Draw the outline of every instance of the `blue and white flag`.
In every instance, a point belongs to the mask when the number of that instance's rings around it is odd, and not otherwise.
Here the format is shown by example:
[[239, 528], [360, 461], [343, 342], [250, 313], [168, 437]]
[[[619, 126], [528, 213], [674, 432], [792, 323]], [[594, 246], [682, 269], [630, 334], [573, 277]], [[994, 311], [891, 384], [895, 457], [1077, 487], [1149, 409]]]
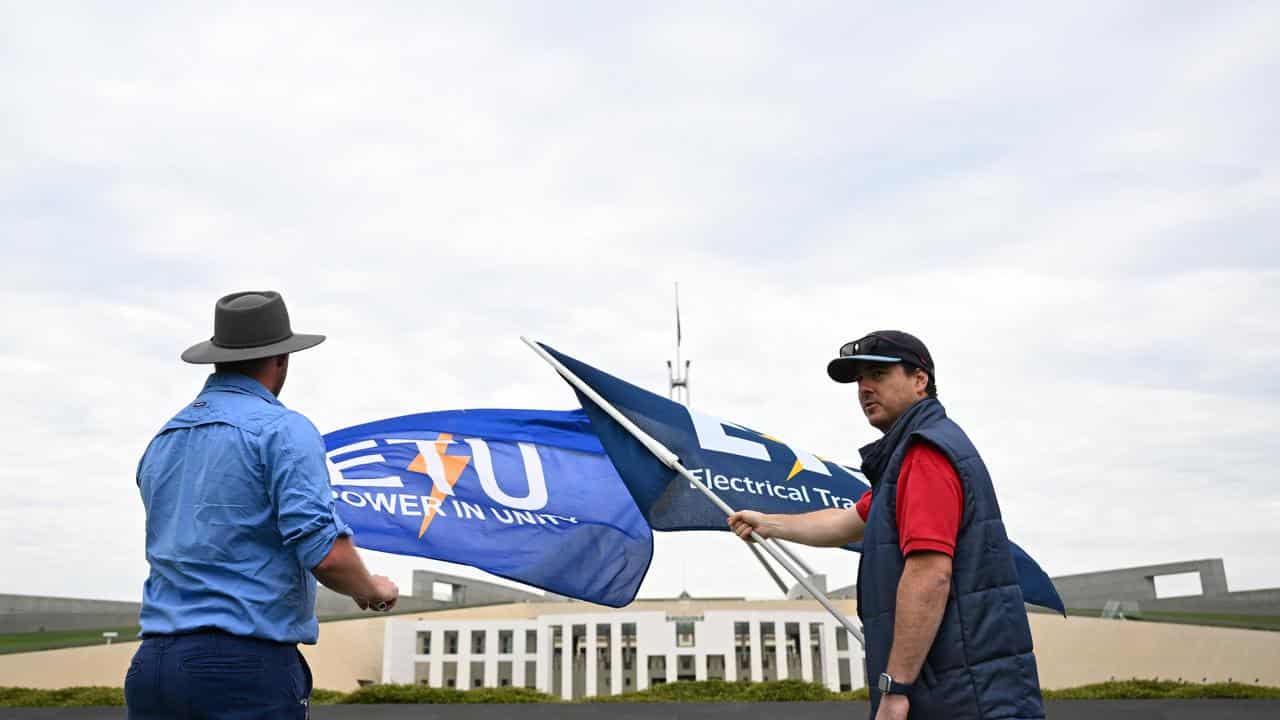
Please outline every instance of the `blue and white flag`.
[[633, 601], [652, 558], [652, 535], [581, 411], [467, 410], [408, 415], [338, 430], [324, 435], [337, 514], [355, 530], [359, 547], [471, 565], [497, 575], [564, 595], [619, 608]]
[[[775, 513], [799, 513], [828, 508], [852, 508], [869, 486], [860, 472], [797, 448], [773, 436], [689, 408], [621, 380], [542, 344], [539, 345], [645, 432], [677, 455], [691, 473], [733, 508]], [[575, 390], [595, 432], [632, 497], [652, 528], [660, 530], [728, 530], [724, 514], [692, 485], [659, 461], [647, 448], [592, 401]], [[1063, 604], [1049, 577], [1027, 553], [1010, 542], [1025, 601], [1064, 612]], [[859, 550], [856, 543], [845, 548]]]

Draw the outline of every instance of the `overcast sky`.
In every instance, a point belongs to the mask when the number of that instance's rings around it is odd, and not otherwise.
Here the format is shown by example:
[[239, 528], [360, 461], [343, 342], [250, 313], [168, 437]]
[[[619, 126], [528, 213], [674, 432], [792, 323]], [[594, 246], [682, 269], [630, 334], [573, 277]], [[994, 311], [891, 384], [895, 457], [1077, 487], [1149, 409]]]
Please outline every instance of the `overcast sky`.
[[[853, 387], [830, 383], [823, 368], [840, 344], [876, 328], [902, 328], [923, 337], [935, 356], [942, 401], [975, 441], [993, 473], [1009, 533], [1053, 575], [1194, 558], [1223, 557], [1231, 589], [1280, 586], [1280, 440], [1280, 242], [1280, 6], [1274, 3], [1027, 3], [888, 6], [882, 3], [688, 4], [335, 3], [330, 9], [0, 2], [0, 443], [0, 539], [7, 551], [0, 592], [138, 599], [147, 570], [135, 465], [150, 436], [200, 389], [206, 369], [180, 363], [179, 352], [211, 334], [214, 299], [230, 291], [273, 288], [285, 294], [297, 331], [327, 333], [328, 343], [296, 357], [282, 399], [326, 431], [386, 416], [458, 407], [575, 408], [571, 391], [517, 339], [525, 333], [633, 382], [663, 393], [674, 339], [671, 285], [679, 280], [694, 405], [849, 464], [877, 434], [860, 416]], [[741, 544], [726, 533], [661, 534], [642, 595], [776, 595], [776, 589]], [[371, 553], [369, 564], [407, 586], [414, 566], [484, 577], [469, 568]], [[854, 582], [856, 555], [810, 548], [803, 554], [838, 586]]]

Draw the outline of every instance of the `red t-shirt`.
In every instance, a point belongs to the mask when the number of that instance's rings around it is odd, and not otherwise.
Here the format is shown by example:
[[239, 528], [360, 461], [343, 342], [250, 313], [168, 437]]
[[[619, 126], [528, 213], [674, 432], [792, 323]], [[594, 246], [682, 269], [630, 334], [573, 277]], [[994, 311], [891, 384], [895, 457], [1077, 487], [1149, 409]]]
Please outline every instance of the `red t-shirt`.
[[[896, 519], [899, 530], [900, 547], [904, 556], [917, 551], [937, 551], [954, 558], [955, 545], [963, 510], [962, 486], [954, 469], [943, 453], [929, 443], [917, 442], [908, 448], [902, 463], [896, 488]], [[856, 504], [857, 513], [865, 522], [871, 506], [871, 492], [867, 491]]]

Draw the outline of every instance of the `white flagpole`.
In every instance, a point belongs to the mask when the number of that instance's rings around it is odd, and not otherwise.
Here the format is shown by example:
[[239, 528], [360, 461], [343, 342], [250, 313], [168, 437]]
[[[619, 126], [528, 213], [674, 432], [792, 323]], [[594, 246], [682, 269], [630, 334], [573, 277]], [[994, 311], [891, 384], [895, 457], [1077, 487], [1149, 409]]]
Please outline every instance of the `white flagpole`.
[[[522, 336], [521, 340], [526, 344], [577, 389], [589, 398], [632, 435], [665, 465], [678, 473], [696, 487], [727, 516], [735, 511], [708, 488], [683, 465], [675, 454], [635, 424], [615, 407], [538, 344]], [[807, 576], [794, 566], [776, 546], [773, 540], [762, 537], [753, 531], [750, 536], [835, 618], [865, 648], [865, 642], [861, 629], [835, 608], [828, 597], [809, 582]]]

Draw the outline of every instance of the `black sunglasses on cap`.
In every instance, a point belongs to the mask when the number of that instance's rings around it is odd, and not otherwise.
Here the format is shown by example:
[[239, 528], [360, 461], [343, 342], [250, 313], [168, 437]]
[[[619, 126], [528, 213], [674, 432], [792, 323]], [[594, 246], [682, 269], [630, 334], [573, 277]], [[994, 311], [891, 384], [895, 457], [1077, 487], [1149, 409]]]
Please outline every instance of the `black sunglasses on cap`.
[[927, 349], [921, 341], [908, 333], [890, 330], [873, 332], [857, 340], [846, 343], [840, 347], [837, 358], [828, 364], [828, 374], [833, 380], [843, 383], [855, 382], [863, 362], [894, 363], [907, 363], [923, 368], [931, 377], [934, 372], [932, 359]]

